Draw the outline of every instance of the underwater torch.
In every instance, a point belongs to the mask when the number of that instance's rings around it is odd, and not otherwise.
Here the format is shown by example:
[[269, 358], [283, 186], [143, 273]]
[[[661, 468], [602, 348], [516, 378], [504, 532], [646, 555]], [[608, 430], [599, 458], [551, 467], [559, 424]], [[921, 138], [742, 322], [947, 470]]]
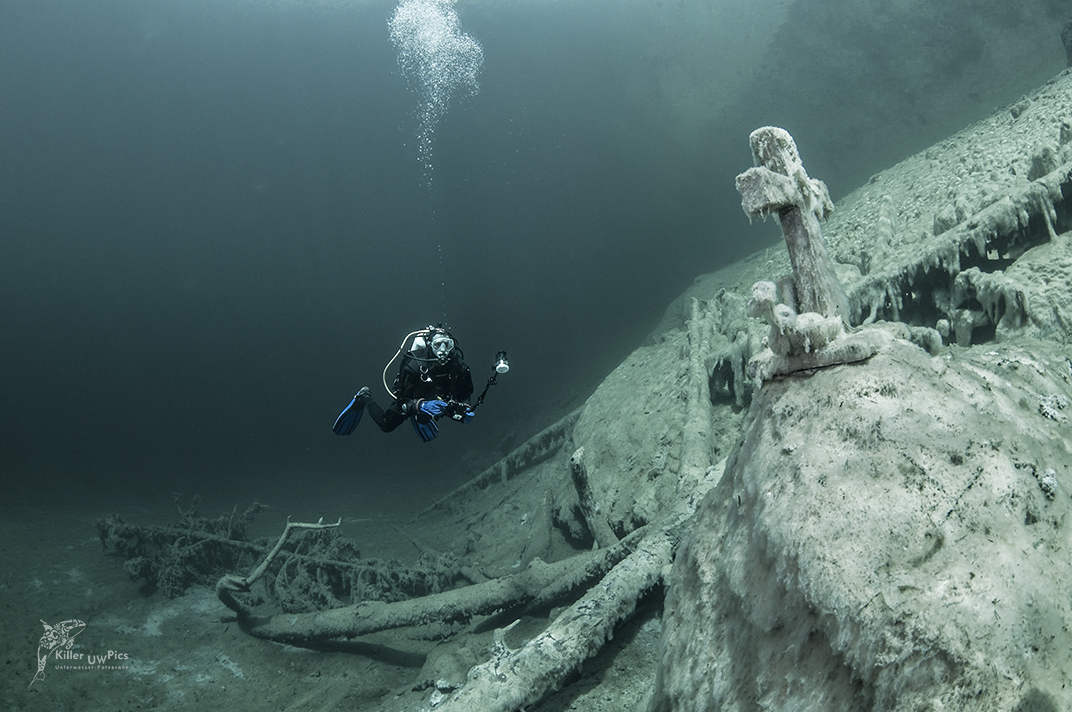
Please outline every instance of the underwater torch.
[[496, 385], [496, 380], [498, 375], [506, 373], [511, 369], [507, 358], [507, 354], [505, 350], [500, 350], [495, 357], [492, 377], [489, 378], [483, 391], [478, 398], [476, 402], [472, 407], [474, 409], [483, 403], [486, 395], [491, 386]]

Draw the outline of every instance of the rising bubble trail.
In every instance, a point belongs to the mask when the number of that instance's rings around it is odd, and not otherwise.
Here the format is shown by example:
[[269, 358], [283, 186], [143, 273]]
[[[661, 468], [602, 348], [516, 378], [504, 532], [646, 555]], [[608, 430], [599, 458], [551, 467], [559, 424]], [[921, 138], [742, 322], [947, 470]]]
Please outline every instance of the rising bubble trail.
[[[461, 30], [458, 16], [454, 9], [455, 0], [402, 0], [389, 20], [390, 38], [398, 53], [400, 70], [419, 97], [418, 155], [425, 185], [429, 189], [433, 204], [431, 215], [435, 224], [433, 180], [433, 151], [435, 132], [439, 122], [446, 114], [452, 97], [457, 94], [474, 96], [479, 90], [477, 79], [483, 65], [483, 52], [479, 42]], [[438, 225], [434, 225], [440, 273], [440, 307], [445, 316], [446, 282], [441, 235]]]
[[395, 10], [389, 22], [391, 40], [398, 52], [398, 60], [402, 73], [420, 98], [418, 138], [419, 156], [426, 184], [431, 188], [433, 163], [432, 156], [434, 133], [439, 122], [447, 112], [452, 95], [475, 95], [479, 89], [477, 78], [483, 65], [483, 53], [480, 43], [461, 30], [458, 16], [454, 9], [455, 0], [403, 0]]

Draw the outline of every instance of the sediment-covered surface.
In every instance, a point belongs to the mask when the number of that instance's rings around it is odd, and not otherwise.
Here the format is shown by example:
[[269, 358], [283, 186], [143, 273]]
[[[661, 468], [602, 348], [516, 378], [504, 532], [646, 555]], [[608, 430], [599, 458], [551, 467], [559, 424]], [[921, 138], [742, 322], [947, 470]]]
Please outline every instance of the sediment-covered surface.
[[709, 495], [674, 566], [666, 607], [661, 709], [717, 710], [816, 710], [1013, 709], [1028, 697], [1048, 700], [1049, 709], [1069, 708], [1070, 646], [1070, 491], [1072, 442], [1065, 409], [1072, 398], [1072, 363], [1062, 349], [1041, 342], [985, 346], [934, 357], [904, 341], [862, 365], [844, 365], [770, 383], [756, 394], [740, 440], [719, 486]]

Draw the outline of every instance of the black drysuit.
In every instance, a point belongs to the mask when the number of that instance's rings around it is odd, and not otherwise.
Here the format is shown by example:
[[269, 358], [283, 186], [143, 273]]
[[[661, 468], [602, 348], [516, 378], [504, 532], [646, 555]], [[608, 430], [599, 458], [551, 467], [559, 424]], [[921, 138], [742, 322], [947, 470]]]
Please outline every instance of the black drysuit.
[[474, 390], [470, 369], [455, 352], [450, 359], [442, 365], [435, 359], [407, 353], [404, 357], [395, 384], [396, 400], [385, 410], [370, 399], [366, 404], [366, 410], [382, 431], [389, 433], [418, 412], [417, 405], [420, 400], [435, 400], [467, 402]]

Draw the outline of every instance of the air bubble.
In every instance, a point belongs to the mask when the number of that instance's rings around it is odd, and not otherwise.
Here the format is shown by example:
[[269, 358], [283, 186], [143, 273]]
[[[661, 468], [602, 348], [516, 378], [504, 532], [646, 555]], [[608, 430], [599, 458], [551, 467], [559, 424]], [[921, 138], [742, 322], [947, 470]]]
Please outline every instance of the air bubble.
[[480, 43], [461, 30], [458, 16], [454, 9], [455, 0], [403, 0], [395, 10], [389, 22], [390, 38], [397, 50], [400, 70], [420, 99], [417, 145], [426, 183], [431, 186], [433, 139], [438, 122], [446, 115], [452, 95], [475, 95], [479, 89], [477, 78], [483, 66], [483, 53]]

